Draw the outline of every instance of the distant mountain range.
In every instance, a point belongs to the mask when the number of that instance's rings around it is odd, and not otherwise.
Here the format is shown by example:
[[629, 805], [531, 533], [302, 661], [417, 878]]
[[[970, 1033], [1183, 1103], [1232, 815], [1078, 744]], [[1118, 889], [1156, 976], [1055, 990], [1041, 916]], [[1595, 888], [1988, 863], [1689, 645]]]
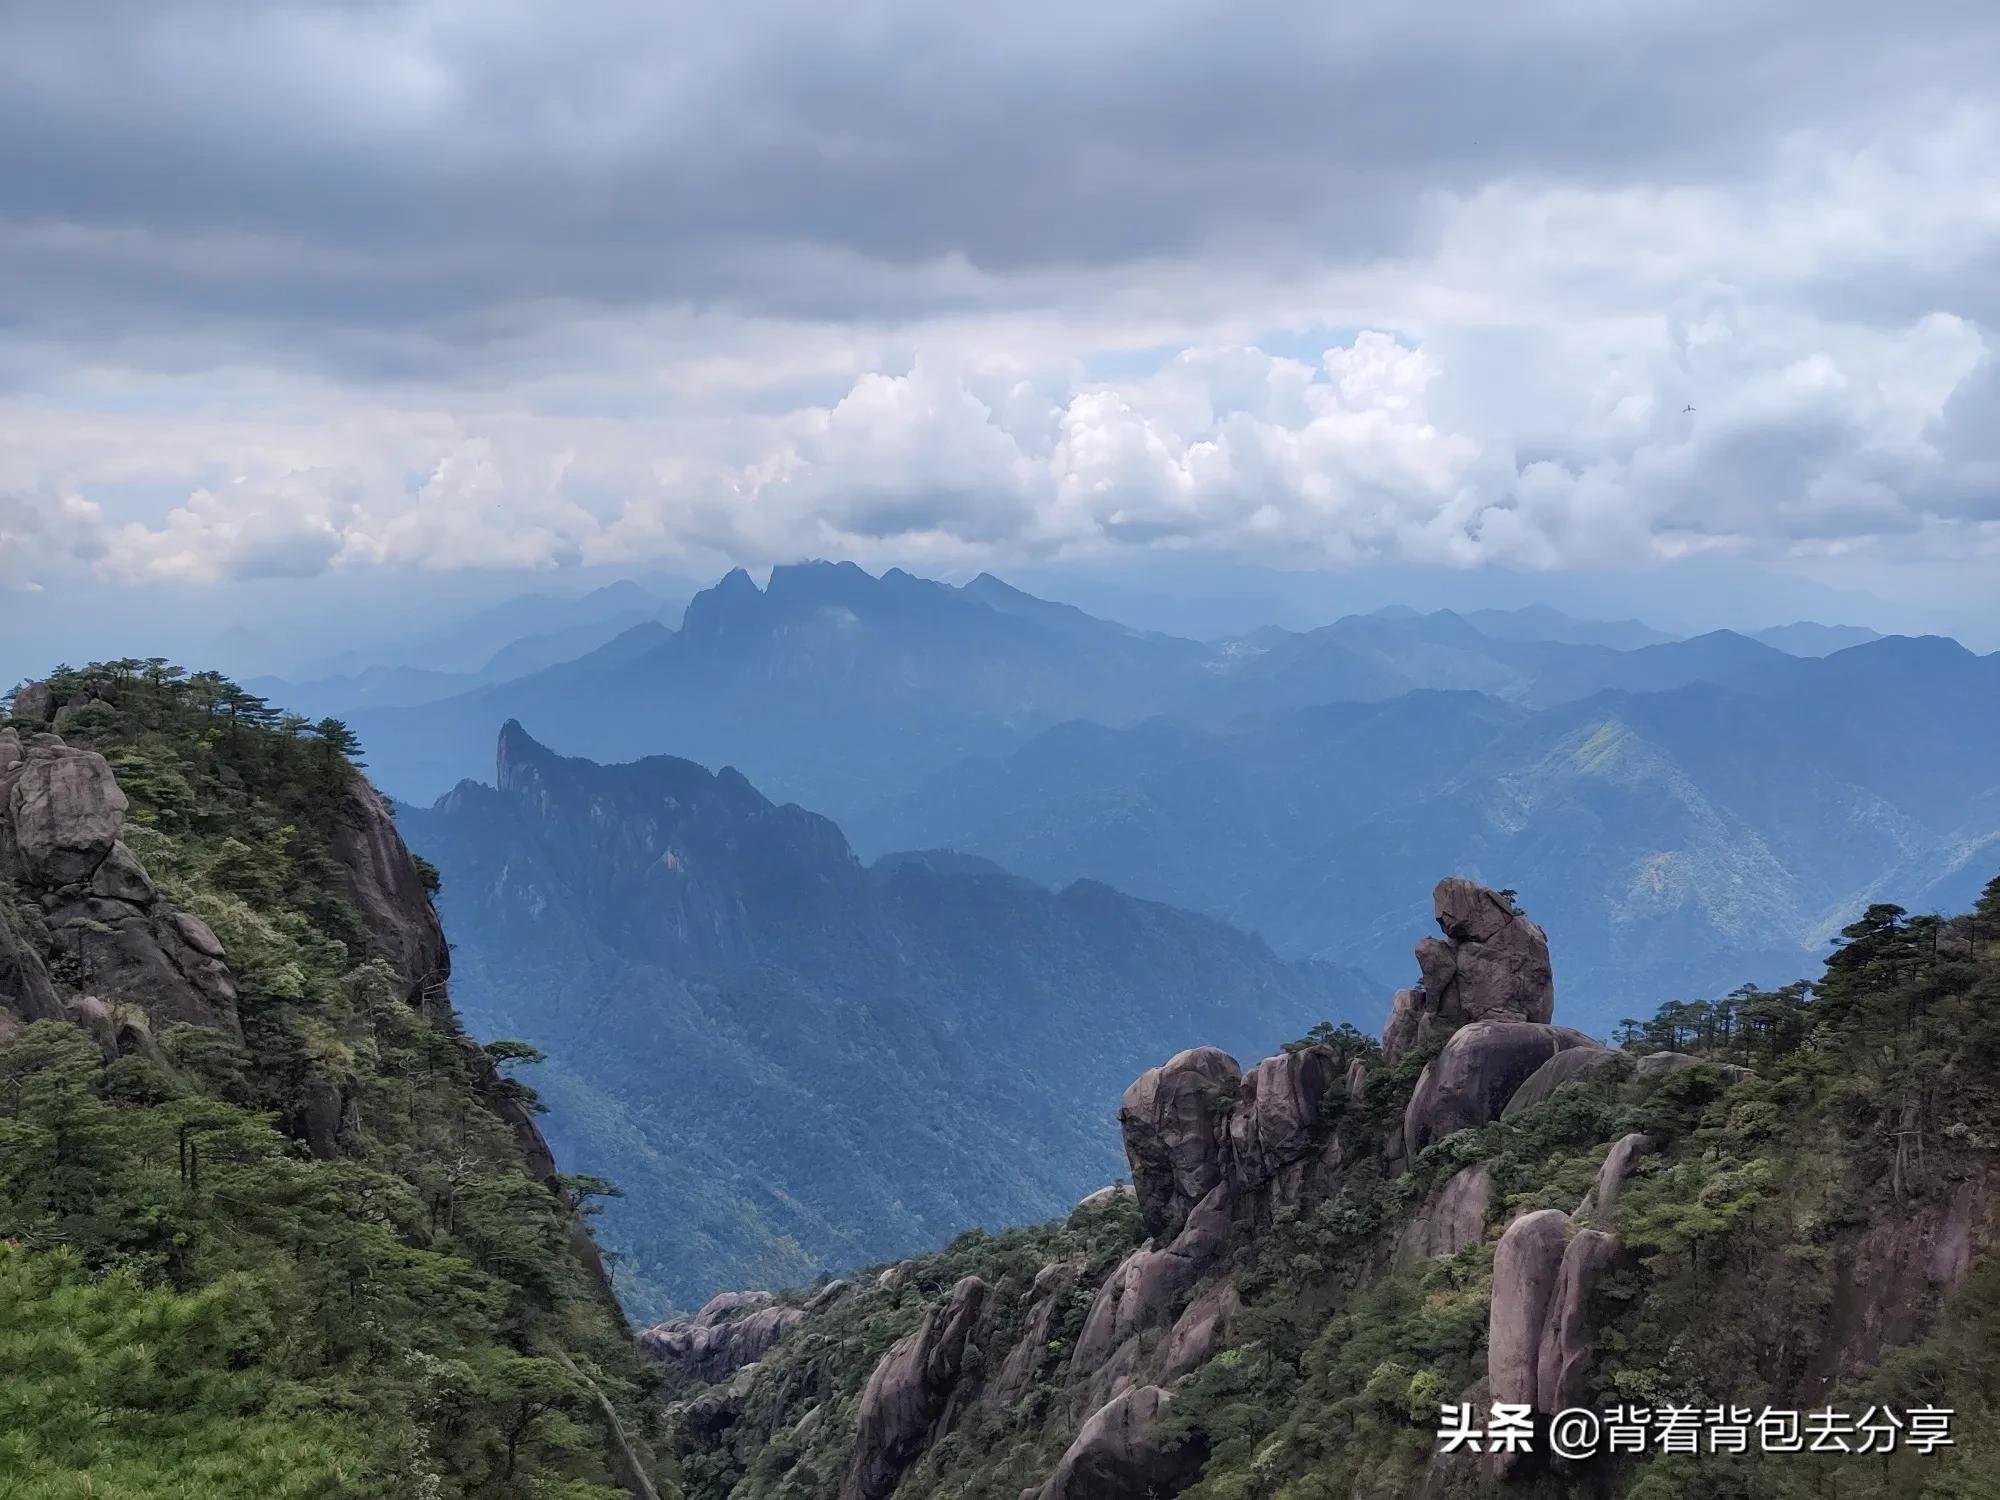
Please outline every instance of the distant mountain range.
[[1204, 727], [1331, 702], [1376, 702], [1421, 689], [1465, 689], [1544, 707], [1610, 688], [1650, 692], [1739, 676], [1785, 659], [1783, 650], [1728, 631], [1677, 641], [1634, 621], [1582, 622], [1548, 609], [1419, 612], [1400, 608], [1347, 617], [1309, 632], [1269, 629], [1216, 643], [1130, 629], [1022, 592], [987, 574], [956, 588], [893, 569], [877, 578], [848, 562], [779, 566], [762, 590], [740, 569], [692, 599], [679, 630], [649, 619], [572, 658], [506, 677], [501, 667], [541, 659], [518, 646], [485, 665], [475, 679], [387, 674], [381, 680], [256, 686], [302, 711], [342, 715], [363, 735], [375, 777], [396, 796], [422, 803], [484, 766], [494, 727], [511, 717], [565, 749], [612, 761], [665, 751], [738, 766], [773, 793], [849, 817], [968, 756], [1002, 753], [1072, 718], [1124, 728], [1158, 715]]
[[1123, 1170], [1108, 1120], [1132, 1075], [1195, 1036], [1259, 1057], [1324, 1018], [1375, 1025], [1384, 985], [1338, 965], [1280, 961], [1263, 942], [1211, 919], [1130, 897], [1090, 880], [1051, 890], [960, 853], [902, 854], [864, 866], [830, 820], [767, 800], [742, 775], [664, 756], [612, 767], [556, 756], [512, 722], [499, 735], [497, 786], [463, 783], [430, 810], [398, 809], [403, 835], [440, 869], [462, 1009], [480, 1035], [525, 1038], [551, 1055], [537, 1083], [552, 1106], [547, 1131], [567, 1169], [615, 1177], [628, 1196], [606, 1213], [602, 1237], [625, 1254], [620, 1290], [637, 1310], [694, 1305], [724, 1286], [788, 1282], [936, 1244], [970, 1224], [1002, 1225], [1055, 1215]]
[[[1229, 919], [1267, 936], [1282, 952], [1333, 957], [1374, 972], [1399, 973], [1425, 872], [1439, 867], [1511, 886], [1562, 946], [1564, 1009], [1580, 1026], [1602, 1030], [1667, 998], [1717, 994], [1745, 980], [1782, 981], [1810, 971], [1829, 937], [1866, 902], [1894, 897], [1952, 910], [1967, 903], [2000, 864], [2000, 656], [1979, 657], [1942, 638], [1889, 638], [1818, 660], [1781, 657], [1741, 638], [1694, 640], [1671, 671], [1630, 652], [1617, 674], [1659, 690], [1611, 689], [1542, 709], [1469, 692], [1418, 691], [1385, 702], [1325, 705], [1206, 730], [1161, 722], [1120, 730], [1080, 723], [1058, 727], [1012, 753], [956, 765], [853, 821], [863, 848], [938, 843], [981, 854], [1042, 880], [1093, 877]], [[1689, 658], [1706, 663], [1723, 681], [1676, 682]]]
[[825, 810], [869, 853], [950, 846], [1050, 883], [1087, 878], [1237, 922], [1293, 957], [1321, 956], [1393, 978], [1405, 974], [1412, 898], [1447, 868], [1513, 887], [1562, 941], [1566, 1009], [1599, 1028], [1665, 999], [1805, 973], [1859, 906], [1887, 888], [1950, 906], [1978, 888], [2000, 832], [2000, 764], [1992, 752], [1998, 662], [1938, 638], [1877, 638], [1820, 655], [1864, 630], [1806, 624], [1672, 640], [1636, 621], [1578, 621], [1552, 610], [1377, 610], [1304, 632], [1270, 629], [1215, 643], [1129, 629], [983, 576], [956, 588], [893, 570], [877, 578], [846, 562], [777, 567], [763, 589], [739, 570], [693, 598], [678, 629], [647, 620], [577, 658], [430, 702], [350, 709], [375, 777], [395, 795], [421, 803], [485, 766], [496, 727], [511, 719], [560, 749], [611, 763], [663, 752], [738, 769], [769, 796]]
[[577, 596], [530, 593], [476, 612], [441, 631], [404, 645], [392, 661], [380, 660], [381, 653], [350, 652], [334, 658], [318, 676], [265, 676], [247, 680], [244, 686], [270, 700], [312, 717], [347, 717], [362, 709], [423, 705], [533, 673], [587, 655], [620, 636], [651, 623], [678, 623], [688, 596], [627, 579]]
[[1802, 621], [1768, 628], [1754, 633], [1757, 640], [1793, 655], [1806, 656], [1825, 656], [1837, 651], [1883, 638], [1881, 634], [1869, 627], [1849, 625], [1826, 625], [1814, 622]]

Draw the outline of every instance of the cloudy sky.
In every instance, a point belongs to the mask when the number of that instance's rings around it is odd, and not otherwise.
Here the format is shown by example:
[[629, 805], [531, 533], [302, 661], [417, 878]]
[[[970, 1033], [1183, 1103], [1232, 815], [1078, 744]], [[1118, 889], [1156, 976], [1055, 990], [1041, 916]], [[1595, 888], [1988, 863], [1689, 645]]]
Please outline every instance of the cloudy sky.
[[1513, 4], [908, 3], [554, 6], [494, 0], [355, 0], [307, 5], [79, 0], [0, 13], [0, 621], [43, 626], [63, 598], [230, 613], [247, 598], [367, 599], [389, 579], [556, 578], [661, 567], [694, 575], [818, 554], [962, 573], [1196, 554], [1261, 566], [1703, 580], [1717, 561], [1990, 625], [2000, 554], [2000, 6], [1966, 1], [1528, 0]]

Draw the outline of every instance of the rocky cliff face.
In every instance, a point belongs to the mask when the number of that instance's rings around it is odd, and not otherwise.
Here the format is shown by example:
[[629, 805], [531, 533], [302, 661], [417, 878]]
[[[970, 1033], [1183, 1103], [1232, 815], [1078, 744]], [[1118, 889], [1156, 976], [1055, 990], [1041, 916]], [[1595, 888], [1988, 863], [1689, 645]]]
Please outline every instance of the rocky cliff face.
[[[116, 1048], [140, 1046], [154, 1027], [189, 1021], [240, 1036], [235, 987], [222, 946], [200, 918], [175, 910], [159, 896], [145, 868], [119, 837], [128, 803], [103, 755], [71, 746], [51, 731], [0, 729], [0, 872], [24, 900], [12, 916], [0, 912], [0, 1021], [75, 1018]], [[52, 963], [70, 979], [71, 999], [59, 999], [49, 973]], [[43, 700], [30, 692], [26, 703], [38, 709]]]
[[[1496, 1142], [1541, 1127], [1559, 1100], [1582, 1122], [1672, 1118], [1678, 1100], [1721, 1099], [1756, 1075], [1671, 1051], [1637, 1058], [1556, 1023], [1547, 938], [1496, 891], [1447, 879], [1434, 895], [1442, 937], [1418, 945], [1422, 982], [1397, 996], [1380, 1051], [1338, 1033], [1244, 1068], [1212, 1046], [1184, 1050], [1133, 1082], [1118, 1110], [1132, 1190], [1092, 1194], [1038, 1266], [1011, 1259], [1002, 1239], [986, 1259], [945, 1257], [983, 1272], [948, 1284], [919, 1262], [898, 1266], [824, 1316], [801, 1308], [784, 1336], [733, 1372], [727, 1413], [697, 1442], [757, 1442], [735, 1427], [808, 1408], [788, 1441], [848, 1455], [844, 1493], [851, 1500], [947, 1492], [968, 1444], [983, 1443], [1025, 1500], [1115, 1500], [1178, 1495], [1204, 1473], [1219, 1412], [1245, 1397], [1222, 1353], [1252, 1364], [1310, 1322], [1399, 1278], [1443, 1309], [1476, 1295], [1478, 1364], [1461, 1387], [1390, 1389], [1421, 1427], [1422, 1401], [1518, 1402], [1542, 1421], [1567, 1406], [1601, 1404], [1603, 1330], [1622, 1305], [1605, 1294], [1638, 1264], [1620, 1232], [1621, 1203], [1634, 1176], [1661, 1170], [1662, 1135], [1624, 1128], [1572, 1142], [1578, 1159], [1544, 1182], [1524, 1182]], [[1964, 1187], [1911, 1216], [1908, 1230], [1859, 1238], [1845, 1287], [1871, 1266], [1916, 1304], [1962, 1283], [1973, 1245], [1988, 1244], [1983, 1189]], [[1368, 1468], [1351, 1493], [1372, 1500], [1492, 1494], [1550, 1496], [1610, 1481], [1601, 1467], [1584, 1476], [1493, 1455]], [[828, 1363], [846, 1328], [896, 1305], [922, 1322], [879, 1360], [850, 1408], [828, 1383]], [[1801, 1333], [1852, 1360], [1912, 1325], [1860, 1296], [1834, 1326]], [[1292, 1285], [1280, 1301], [1265, 1244], [1315, 1244], [1307, 1225], [1338, 1225], [1348, 1251], [1327, 1261], [1287, 1251], [1277, 1262]], [[1123, 1212], [1137, 1220], [1123, 1248], [1092, 1238], [1095, 1216]], [[717, 1421], [717, 1397], [694, 1395], [705, 1422]], [[1322, 1343], [1318, 1361], [1337, 1362], [1340, 1345]], [[976, 1409], [979, 1437], [966, 1434], [964, 1414]], [[1205, 1404], [1209, 1420], [1177, 1414]]]
[[[210, 1027], [242, 1041], [237, 986], [224, 945], [200, 916], [173, 908], [123, 837], [129, 802], [103, 754], [67, 743], [52, 727], [90, 706], [82, 701], [58, 705], [44, 684], [28, 683], [13, 694], [11, 727], [0, 729], [0, 876], [15, 893], [14, 910], [0, 909], [0, 1030], [37, 1020], [66, 1019], [87, 1030], [107, 1054], [156, 1051], [155, 1034], [175, 1022]], [[357, 773], [340, 789], [327, 839], [333, 877], [364, 930], [369, 956], [386, 962], [408, 999], [447, 1023], [454, 1041], [494, 1083], [498, 1075], [449, 1018], [450, 951], [419, 867], [393, 822], [387, 802]], [[333, 1079], [308, 1075], [287, 1121], [314, 1156], [330, 1159], [352, 1150], [362, 1126], [353, 1093]], [[510, 1126], [534, 1175], [547, 1182], [556, 1173], [553, 1158], [530, 1111], [496, 1089], [488, 1101]], [[579, 1233], [579, 1255], [603, 1277], [595, 1246]]]

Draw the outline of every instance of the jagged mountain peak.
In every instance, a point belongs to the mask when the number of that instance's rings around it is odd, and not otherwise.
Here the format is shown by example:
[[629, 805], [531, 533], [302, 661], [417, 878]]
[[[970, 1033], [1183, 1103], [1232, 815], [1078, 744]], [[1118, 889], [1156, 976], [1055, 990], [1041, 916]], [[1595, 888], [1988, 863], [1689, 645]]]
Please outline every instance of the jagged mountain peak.
[[[1260, 941], [1222, 923], [1082, 881], [1056, 892], [987, 862], [932, 849], [861, 865], [836, 823], [795, 805], [773, 805], [740, 774], [665, 757], [609, 766], [554, 754], [517, 724], [504, 730], [508, 788], [407, 814], [406, 831], [438, 869], [470, 993], [491, 1006], [503, 1031], [577, 1063], [551, 1101], [572, 1125], [578, 1171], [610, 1167], [612, 1145], [663, 1121], [685, 1154], [669, 1161], [621, 1159], [636, 1275], [687, 1305], [750, 1273], [802, 1282], [818, 1268], [927, 1244], [975, 1217], [1035, 1218], [1102, 1183], [1116, 1162], [1097, 1126], [1119, 1090], [1167, 1039], [1192, 1032], [1267, 1051], [1301, 1014], [1338, 1016], [1370, 989], [1346, 970], [1281, 961]], [[683, 1222], [690, 1173], [729, 1208], [710, 1223]]]
[[[748, 814], [774, 810], [777, 806], [736, 769], [727, 765], [714, 772], [694, 761], [670, 755], [657, 755], [619, 764], [604, 765], [588, 759], [561, 755], [531, 735], [517, 719], [508, 719], [499, 730], [496, 748], [496, 786], [502, 793], [517, 797], [558, 798], [578, 806], [590, 801], [616, 801], [630, 812], [675, 813], [715, 801], [733, 813]], [[802, 817], [813, 817], [801, 809], [791, 808]]]

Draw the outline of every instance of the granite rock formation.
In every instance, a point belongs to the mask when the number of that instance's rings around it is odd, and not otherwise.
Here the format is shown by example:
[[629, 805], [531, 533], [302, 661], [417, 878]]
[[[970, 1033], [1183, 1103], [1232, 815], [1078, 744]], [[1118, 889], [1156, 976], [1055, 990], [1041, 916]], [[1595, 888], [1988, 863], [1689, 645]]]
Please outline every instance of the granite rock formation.
[[1457, 1131], [1495, 1121], [1522, 1084], [1559, 1053], [1572, 1048], [1595, 1048], [1597, 1044], [1579, 1031], [1544, 1023], [1487, 1019], [1473, 1022], [1454, 1032], [1435, 1060], [1423, 1069], [1406, 1108], [1403, 1133], [1407, 1154], [1412, 1157], [1429, 1145]]
[[1169, 1237], [1178, 1232], [1190, 1213], [1222, 1180], [1227, 1133], [1223, 1125], [1242, 1088], [1242, 1072], [1234, 1059], [1214, 1047], [1196, 1047], [1177, 1054], [1165, 1064], [1147, 1071], [1124, 1092], [1119, 1115], [1143, 1223], [1156, 1237]]
[[897, 1344], [876, 1367], [863, 1391], [854, 1456], [841, 1490], [842, 1500], [886, 1500], [895, 1490], [903, 1474], [948, 1422], [958, 1393], [959, 1376], [970, 1336], [986, 1303], [989, 1287], [976, 1276], [961, 1279], [944, 1303], [932, 1309], [919, 1331]]
[[1483, 1240], [1486, 1217], [1491, 1210], [1493, 1188], [1490, 1172], [1483, 1162], [1460, 1169], [1443, 1183], [1408, 1222], [1398, 1242], [1397, 1259], [1399, 1263], [1452, 1256], [1462, 1248]]
[[1629, 1054], [1598, 1046], [1576, 1046], [1562, 1051], [1550, 1058], [1521, 1084], [1507, 1101], [1500, 1118], [1510, 1119], [1545, 1102], [1567, 1084], [1588, 1078], [1607, 1067], [1623, 1066], [1629, 1062]]
[[707, 1381], [717, 1381], [756, 1361], [807, 1316], [803, 1309], [779, 1304], [774, 1295], [764, 1290], [720, 1293], [701, 1308], [692, 1319], [660, 1323], [638, 1334], [641, 1345], [653, 1359]]
[[1083, 1425], [1048, 1480], [1041, 1487], [1023, 1492], [1023, 1500], [1144, 1500], [1178, 1493], [1198, 1474], [1204, 1454], [1192, 1442], [1159, 1442], [1152, 1433], [1159, 1417], [1172, 1403], [1172, 1393], [1158, 1386], [1140, 1386], [1122, 1393], [1094, 1413]]
[[[25, 740], [11, 728], [0, 733], [0, 871], [37, 907], [47, 946], [41, 951], [0, 914], [0, 1005], [18, 1021], [55, 1018], [68, 1013], [55, 993], [49, 965], [59, 959], [73, 971], [73, 985], [108, 1003], [142, 1013], [151, 1027], [188, 1021], [240, 1035], [235, 986], [222, 945], [205, 923], [161, 900], [146, 869], [120, 838], [128, 802], [106, 760], [94, 751], [73, 747], [51, 732], [30, 733]], [[14, 716], [24, 717], [18, 693]]]
[[449, 946], [417, 864], [394, 825], [387, 801], [358, 774], [348, 782], [336, 813], [331, 840], [339, 882], [382, 953], [403, 983], [412, 1003], [441, 991], [451, 967]]
[[1384, 1055], [1390, 1062], [1452, 1024], [1491, 1019], [1547, 1023], [1554, 1010], [1553, 974], [1546, 933], [1517, 910], [1508, 896], [1467, 879], [1452, 877], [1440, 881], [1433, 891], [1434, 916], [1443, 936], [1423, 938], [1415, 948], [1421, 984], [1396, 993], [1383, 1038]]

